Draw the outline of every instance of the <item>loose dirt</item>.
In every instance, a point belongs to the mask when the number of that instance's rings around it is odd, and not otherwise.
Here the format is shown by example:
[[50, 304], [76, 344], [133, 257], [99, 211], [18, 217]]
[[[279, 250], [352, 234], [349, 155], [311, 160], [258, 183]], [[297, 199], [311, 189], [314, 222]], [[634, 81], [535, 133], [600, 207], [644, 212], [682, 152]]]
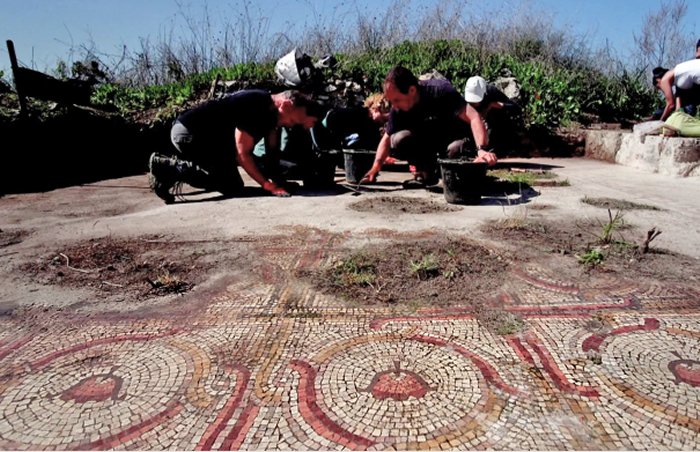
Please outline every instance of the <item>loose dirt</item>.
[[502, 284], [504, 272], [508, 269], [509, 256], [498, 253], [467, 240], [451, 238], [434, 238], [428, 240], [398, 241], [380, 246], [372, 245], [344, 254], [334, 255], [326, 266], [309, 272], [302, 272], [299, 276], [305, 278], [322, 291], [350, 302], [364, 305], [383, 304], [405, 304], [419, 306], [448, 306], [476, 301], [493, 292]]
[[361, 212], [380, 212], [384, 214], [398, 214], [402, 213], [415, 214], [423, 214], [443, 212], [449, 212], [461, 210], [460, 207], [448, 204], [441, 204], [429, 200], [419, 199], [414, 199], [403, 197], [380, 196], [376, 197], [367, 198], [349, 205], [350, 209]]
[[605, 197], [599, 198], [584, 197], [581, 202], [598, 207], [615, 210], [650, 210], [661, 211], [662, 209], [656, 206], [645, 204], [634, 203], [634, 202]]
[[[172, 241], [165, 237], [149, 236], [130, 239], [120, 239], [107, 237], [80, 242], [64, 248], [55, 248], [18, 267], [18, 271], [24, 276], [42, 284], [93, 290], [99, 298], [111, 297], [120, 300], [141, 301], [170, 294], [184, 294], [207, 280], [218, 269], [231, 261], [231, 255], [224, 255], [217, 248], [218, 242], [203, 243], [196, 241]], [[230, 249], [230, 244], [220, 246], [220, 250]]]
[[[653, 239], [649, 244], [649, 252], [642, 252], [643, 244], [647, 237], [648, 231], [642, 230], [633, 225], [623, 223], [620, 227], [611, 233], [609, 244], [601, 241], [607, 223], [602, 221], [582, 220], [554, 222], [539, 222], [534, 220], [518, 218], [509, 218], [504, 220], [485, 223], [480, 229], [493, 240], [507, 243], [521, 259], [541, 261], [552, 255], [562, 256], [568, 264], [558, 269], [563, 272], [570, 268], [568, 276], [579, 278], [593, 275], [614, 274], [630, 279], [652, 279], [660, 282], [683, 283], [700, 283], [700, 261], [681, 254], [654, 247]], [[590, 250], [595, 250], [602, 256], [602, 260], [594, 265], [580, 263]]]
[[0, 248], [5, 247], [19, 243], [21, 243], [24, 237], [30, 234], [26, 231], [21, 230], [7, 231], [0, 229]]
[[[641, 245], [648, 233], [628, 224], [621, 224], [611, 233], [609, 244], [600, 241], [603, 224], [589, 220], [546, 222], [513, 217], [483, 224], [482, 229], [489, 241], [477, 243], [462, 236], [398, 235], [394, 233], [376, 238], [371, 245], [353, 247], [338, 234], [318, 264], [283, 270], [271, 282], [296, 278], [350, 306], [387, 306], [408, 312], [426, 308], [456, 308], [472, 314], [494, 331], [505, 334], [517, 331], [523, 324], [517, 317], [502, 310], [498, 299], [499, 289], [505, 284], [512, 269], [532, 263], [553, 270], [562, 280], [583, 281], [615, 275], [628, 280], [642, 279], [698, 286], [700, 282], [700, 261], [655, 247], [652, 239], [647, 253], [641, 252]], [[290, 246], [303, 247], [306, 239], [287, 243], [284, 239], [233, 237], [224, 240], [174, 241], [164, 236], [144, 236], [127, 239], [107, 237], [76, 242], [70, 245], [50, 248], [40, 254], [28, 257], [12, 271], [19, 281], [91, 291], [100, 306], [93, 306], [97, 311], [120, 305], [163, 307], [152, 301], [187, 293], [198, 286], [217, 285], [211, 281], [221, 275], [245, 268], [247, 277], [256, 277], [259, 258], [256, 249], [283, 250]], [[0, 245], [11, 251], [26, 233], [22, 231], [0, 232]], [[593, 250], [600, 254], [600, 260], [586, 265], [580, 261]], [[197, 303], [206, 303], [207, 297], [199, 295]], [[182, 314], [184, 306], [174, 306], [175, 311]], [[305, 234], [300, 226], [292, 235]], [[275, 255], [268, 257], [276, 261], [285, 257]], [[186, 309], [200, 309], [193, 305]]]

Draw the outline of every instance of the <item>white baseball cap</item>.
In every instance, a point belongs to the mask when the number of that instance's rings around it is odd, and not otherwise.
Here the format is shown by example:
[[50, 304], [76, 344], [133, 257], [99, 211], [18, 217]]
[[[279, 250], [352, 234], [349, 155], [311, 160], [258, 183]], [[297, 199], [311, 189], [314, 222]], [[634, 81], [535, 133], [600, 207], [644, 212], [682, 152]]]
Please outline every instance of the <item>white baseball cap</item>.
[[487, 84], [485, 79], [479, 76], [473, 76], [468, 79], [465, 86], [465, 98], [467, 102], [472, 103], [478, 103], [482, 101], [486, 92], [486, 88]]

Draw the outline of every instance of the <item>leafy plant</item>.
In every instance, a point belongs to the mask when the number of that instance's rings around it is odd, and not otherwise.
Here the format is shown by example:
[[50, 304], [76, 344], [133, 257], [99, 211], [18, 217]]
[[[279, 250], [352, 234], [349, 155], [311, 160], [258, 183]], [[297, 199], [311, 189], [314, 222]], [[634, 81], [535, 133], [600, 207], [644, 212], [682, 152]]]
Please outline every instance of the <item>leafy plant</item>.
[[424, 280], [439, 274], [439, 266], [436, 257], [432, 254], [424, 256], [418, 261], [411, 261], [410, 264], [411, 271], [416, 274], [419, 279]]
[[585, 254], [581, 255], [576, 255], [578, 262], [582, 264], [587, 266], [594, 267], [602, 263], [604, 259], [604, 255], [600, 250], [596, 249], [590, 249]]
[[607, 210], [609, 219], [608, 223], [600, 223], [602, 230], [600, 234], [598, 235], [598, 239], [601, 244], [609, 244], [613, 242], [613, 234], [615, 233], [624, 226], [624, 221], [622, 211], [617, 211], [613, 217], [610, 209]]

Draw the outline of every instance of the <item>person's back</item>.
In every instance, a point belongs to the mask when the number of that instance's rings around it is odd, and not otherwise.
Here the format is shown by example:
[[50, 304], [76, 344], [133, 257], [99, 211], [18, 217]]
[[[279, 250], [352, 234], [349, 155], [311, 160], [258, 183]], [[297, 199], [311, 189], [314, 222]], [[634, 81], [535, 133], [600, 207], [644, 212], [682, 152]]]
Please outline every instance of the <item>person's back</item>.
[[262, 138], [273, 128], [277, 126], [277, 119], [278, 115], [269, 92], [263, 90], [251, 89], [236, 92], [222, 98], [208, 101], [181, 114], [176, 121], [182, 124], [193, 134], [203, 134], [213, 139], [223, 136], [229, 136], [237, 128], [245, 131], [258, 140]]
[[174, 201], [173, 189], [183, 182], [193, 186], [219, 192], [227, 196], [234, 196], [240, 192], [244, 184], [238, 169], [239, 166], [266, 191], [276, 196], [290, 196], [282, 185], [284, 181], [276, 178], [277, 173], [272, 167], [262, 168], [256, 160], [253, 152], [256, 142], [264, 137], [278, 160], [279, 139], [276, 134], [280, 127], [302, 126], [307, 129], [314, 126], [321, 112], [319, 105], [309, 96], [299, 92], [290, 90], [274, 94], [261, 90], [240, 91], [220, 99], [210, 100], [180, 115], [171, 127], [170, 136], [177, 155], [169, 157], [154, 152], [149, 159], [151, 189], [168, 204]]
[[419, 95], [417, 103], [408, 111], [392, 109], [387, 124], [387, 133], [392, 134], [401, 130], [410, 130], [421, 127], [421, 124], [434, 121], [449, 122], [454, 123], [460, 111], [464, 109], [466, 103], [460, 94], [449, 81], [440, 79], [431, 79], [418, 81], [418, 91]]
[[674, 85], [679, 89], [686, 90], [700, 88], [700, 59], [694, 59], [692, 60], [686, 61], [675, 66], [674, 71]]

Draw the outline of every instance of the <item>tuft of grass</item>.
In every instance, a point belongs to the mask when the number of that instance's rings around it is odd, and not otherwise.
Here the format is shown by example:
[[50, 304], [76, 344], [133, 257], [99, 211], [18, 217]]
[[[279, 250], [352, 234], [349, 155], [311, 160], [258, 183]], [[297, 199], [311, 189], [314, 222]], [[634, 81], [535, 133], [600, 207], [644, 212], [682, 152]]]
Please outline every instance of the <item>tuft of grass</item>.
[[502, 335], [502, 336], [515, 334], [520, 332], [524, 329], [525, 325], [523, 320], [511, 314], [509, 314], [500, 321], [496, 327], [495, 331], [498, 335]]
[[602, 230], [598, 237], [599, 242], [603, 244], [609, 244], [613, 242], [613, 235], [618, 231], [624, 227], [624, 222], [623, 215], [621, 211], [617, 211], [613, 217], [612, 212], [608, 208], [608, 213], [609, 221], [605, 223], [600, 222]]
[[558, 175], [552, 172], [543, 170], [535, 171], [515, 171], [508, 169], [498, 169], [494, 170], [489, 170], [487, 174], [492, 177], [513, 183], [522, 184], [530, 186], [542, 185], [549, 186], [566, 186], [570, 185], [568, 180], [563, 181], [557, 180]]
[[528, 229], [529, 224], [527, 218], [522, 216], [512, 216], [508, 217], [499, 219], [493, 223], [495, 227], [500, 230], [524, 230]]

